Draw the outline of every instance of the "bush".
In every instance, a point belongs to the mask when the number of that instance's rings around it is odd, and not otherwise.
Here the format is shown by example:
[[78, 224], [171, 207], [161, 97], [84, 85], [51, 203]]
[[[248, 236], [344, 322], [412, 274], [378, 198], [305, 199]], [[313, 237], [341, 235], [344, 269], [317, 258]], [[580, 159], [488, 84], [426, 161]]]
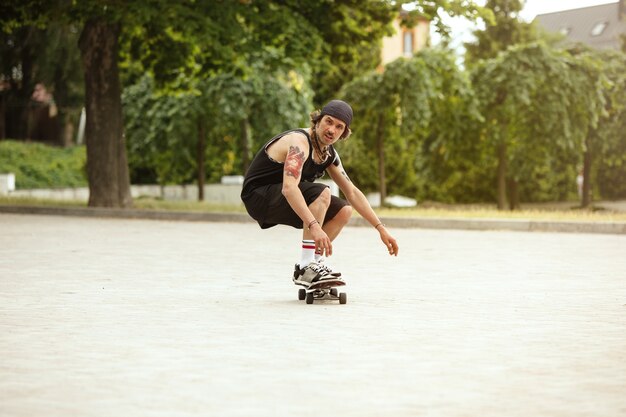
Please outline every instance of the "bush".
[[16, 177], [16, 189], [47, 188], [78, 187], [87, 186], [86, 165], [86, 150], [84, 146], [78, 146], [67, 148], [62, 148], [41, 144], [10, 140], [1, 140], [0, 145], [0, 173], [14, 173]]

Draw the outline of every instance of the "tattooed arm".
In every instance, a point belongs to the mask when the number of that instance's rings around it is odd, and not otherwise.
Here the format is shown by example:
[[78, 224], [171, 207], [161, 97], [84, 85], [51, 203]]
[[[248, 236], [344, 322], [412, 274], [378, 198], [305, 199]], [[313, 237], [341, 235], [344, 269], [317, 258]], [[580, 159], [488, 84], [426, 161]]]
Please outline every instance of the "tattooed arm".
[[[301, 178], [303, 166], [309, 153], [309, 146], [307, 140], [302, 134], [296, 133], [292, 133], [284, 137], [276, 144], [278, 153], [276, 160], [284, 163], [283, 172], [283, 183], [282, 192], [296, 213], [301, 217], [304, 222], [313, 220], [313, 216], [305, 212], [306, 210], [302, 210], [301, 203], [306, 207], [306, 205], [298, 186]], [[305, 218], [302, 218], [304, 214]]]
[[302, 219], [303, 223], [307, 225], [316, 219], [309, 209], [299, 187], [299, 184], [302, 173], [302, 168], [308, 154], [308, 144], [298, 143], [300, 141], [291, 141], [288, 145], [284, 162], [282, 193], [285, 197], [290, 205], [296, 213]]
[[[284, 161], [283, 176], [282, 193], [291, 207], [303, 222], [304, 230], [304, 237], [315, 241], [316, 247], [328, 256], [332, 254], [332, 244], [330, 239], [322, 228], [323, 218], [316, 218], [307, 205], [299, 186], [303, 166], [309, 154], [309, 145], [305, 136], [296, 133], [287, 135], [279, 140], [277, 148], [268, 150], [269, 156], [280, 162]], [[313, 222], [310, 228], [306, 227]], [[315, 219], [320, 223], [314, 223]]]

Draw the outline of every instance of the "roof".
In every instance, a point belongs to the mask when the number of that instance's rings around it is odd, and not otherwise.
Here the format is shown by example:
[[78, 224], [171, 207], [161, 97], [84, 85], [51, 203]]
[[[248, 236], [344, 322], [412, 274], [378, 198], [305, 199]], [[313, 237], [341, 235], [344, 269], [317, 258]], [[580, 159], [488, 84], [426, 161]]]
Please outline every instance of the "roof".
[[621, 43], [620, 34], [626, 34], [626, 20], [620, 17], [620, 2], [600, 5], [537, 15], [535, 21], [547, 31], [566, 34], [567, 40], [577, 43], [581, 42], [599, 49], [621, 49]]

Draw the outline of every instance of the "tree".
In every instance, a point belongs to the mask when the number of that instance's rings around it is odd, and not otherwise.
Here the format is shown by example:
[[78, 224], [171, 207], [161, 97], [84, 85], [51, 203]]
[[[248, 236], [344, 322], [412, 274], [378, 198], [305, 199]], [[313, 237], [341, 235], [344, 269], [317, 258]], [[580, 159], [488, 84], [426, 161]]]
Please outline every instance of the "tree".
[[[458, 194], [467, 193], [467, 184], [462, 184], [460, 178], [461, 174], [453, 170], [469, 166], [476, 162], [468, 133], [480, 118], [469, 78], [457, 65], [453, 51], [442, 49], [425, 49], [410, 59], [399, 59], [389, 64], [382, 73], [374, 72], [347, 85], [343, 93], [346, 99], [354, 104], [355, 114], [359, 114], [352, 125], [355, 135], [342, 146], [342, 153], [346, 155], [344, 162], [357, 182], [366, 189], [379, 189], [383, 203], [389, 189], [405, 195], [450, 199], [450, 188], [459, 188]], [[372, 170], [372, 161], [377, 161], [377, 170]], [[446, 182], [445, 188], [446, 196], [441, 192], [442, 186]]]
[[412, 27], [416, 24], [419, 19], [425, 19], [433, 24], [444, 40], [449, 39], [450, 33], [450, 29], [445, 23], [443, 18], [445, 14], [452, 17], [463, 17], [471, 21], [476, 21], [480, 18], [487, 23], [493, 24], [494, 20], [493, 12], [489, 8], [480, 6], [471, 0], [402, 0], [394, 2], [398, 10], [402, 9], [409, 12], [404, 15], [403, 24]]
[[[160, 0], [152, 0], [147, 2], [115, 3], [108, 4], [95, 0], [77, 2], [32, 0], [23, 2], [11, 1], [4, 5], [3, 31], [12, 32], [27, 24], [48, 25], [58, 20], [73, 22], [81, 26], [80, 48], [85, 68], [87, 123], [88, 173], [90, 188], [89, 206], [126, 207], [132, 204], [123, 130], [121, 99], [121, 86], [118, 63], [120, 40], [130, 47], [129, 56], [136, 57], [141, 70], [153, 71], [156, 80], [163, 83], [180, 81], [180, 78], [193, 77], [198, 71], [217, 72], [227, 66], [236, 70], [242, 66], [238, 57], [242, 51], [252, 54], [256, 51], [272, 51], [278, 61], [284, 60], [287, 49], [300, 57], [308, 56], [318, 43], [311, 25], [302, 24], [293, 8], [285, 7], [276, 2], [237, 2], [208, 0], [192, 3], [171, 3]], [[287, 46], [274, 36], [277, 28], [292, 36]]]
[[588, 132], [584, 142], [583, 155], [583, 190], [581, 198], [581, 207], [590, 207], [592, 203], [592, 187], [594, 176], [598, 176], [597, 185], [598, 189], [605, 198], [623, 198], [626, 194], [626, 137], [624, 133], [626, 129], [626, 56], [623, 52], [608, 50], [595, 50], [587, 49], [580, 51], [578, 46], [573, 52], [580, 61], [594, 63], [598, 70], [585, 72], [590, 83], [600, 86], [604, 104], [597, 123], [592, 123], [588, 128]]
[[[285, 122], [293, 121], [295, 112], [299, 122], [310, 107], [310, 92], [300, 96], [296, 91], [305, 91], [309, 81], [302, 74], [310, 73], [309, 60], [319, 55], [322, 42], [315, 27], [301, 17], [297, 6], [278, 2], [253, 2], [236, 11], [234, 24], [238, 35], [228, 34], [238, 41], [231, 41], [223, 59], [216, 61], [213, 55], [206, 57], [200, 50], [194, 64], [186, 69], [184, 76], [174, 74], [170, 79], [163, 79], [164, 71], [160, 71], [161, 79], [155, 73], [151, 94], [168, 98], [171, 108], [157, 117], [164, 117], [154, 126], [171, 125], [172, 114], [192, 119], [176, 121], [186, 127], [169, 134], [168, 144], [186, 150], [194, 143], [196, 157], [193, 163], [186, 157], [173, 160], [171, 165], [178, 166], [179, 162], [189, 164], [180, 171], [188, 173], [192, 167], [198, 171], [196, 177], [201, 197], [207, 172], [212, 181], [224, 174], [244, 172], [251, 157], [252, 137], [265, 133], [264, 126], [271, 121], [275, 126], [284, 126]], [[130, 79], [145, 72], [145, 67], [154, 66], [150, 61], [141, 61], [141, 37], [135, 39], [134, 35], [127, 40], [129, 53], [126, 59]], [[179, 176], [159, 175], [159, 182], [170, 182]], [[167, 56], [167, 49], [155, 54], [155, 58]], [[305, 88], [290, 88], [303, 83]], [[136, 137], [141, 134], [138, 130], [133, 130]], [[186, 136], [175, 132], [190, 132]], [[220, 39], [220, 46], [227, 41]], [[308, 103], [302, 107], [302, 99]], [[224, 158], [225, 163], [220, 162], [219, 157]], [[188, 174], [183, 180], [190, 180]], [[197, 141], [189, 141], [192, 136]], [[229, 24], [222, 20], [223, 25]]]
[[535, 41], [538, 37], [533, 25], [524, 22], [520, 19], [519, 14], [523, 8], [523, 1], [519, 0], [487, 0], [485, 7], [493, 12], [494, 18], [492, 22], [487, 22], [486, 26], [484, 30], [478, 30], [473, 33], [476, 38], [475, 42], [469, 42], [464, 44], [466, 51], [465, 60], [467, 65], [472, 66], [480, 60], [486, 59], [495, 58], [498, 53], [513, 45]]
[[[416, 138], [420, 137], [427, 129], [432, 117], [431, 102], [436, 93], [433, 76], [424, 60], [419, 58], [407, 59], [401, 58], [387, 65], [383, 73], [373, 72], [346, 85], [342, 94], [353, 106], [355, 113], [359, 115], [353, 125], [354, 130], [359, 133], [358, 148], [363, 156], [357, 159], [355, 154], [345, 160], [364, 161], [364, 170], [356, 166], [354, 170], [359, 176], [371, 166], [371, 160], [376, 160], [378, 177], [375, 182], [379, 191], [382, 205], [387, 197], [388, 166], [387, 159], [391, 159], [394, 167], [407, 183], [414, 179], [413, 158], [415, 154]], [[359, 178], [359, 182], [367, 187], [373, 181]], [[348, 162], [347, 167], [357, 162]], [[349, 147], [346, 154], [350, 155]]]
[[[421, 96], [428, 95], [431, 91], [429, 81], [424, 75], [424, 68], [409, 60], [401, 59], [387, 66], [387, 70], [383, 73], [373, 72], [346, 85], [342, 95], [352, 106], [359, 118], [354, 121], [352, 128], [359, 133], [359, 141], [363, 144], [361, 148], [367, 161], [365, 165], [371, 165], [371, 161], [377, 161], [377, 169], [378, 177], [376, 181], [382, 205], [387, 195], [387, 174], [386, 170], [387, 150], [391, 150], [393, 143], [401, 147], [409, 144], [398, 144], [398, 131], [400, 127], [423, 122], [424, 118], [413, 119], [405, 114], [414, 115], [413, 106], [423, 105], [422, 111], [429, 114], [428, 100], [414, 100], [415, 95]], [[395, 151], [391, 158], [396, 164], [400, 160], [401, 154]], [[410, 89], [406, 87], [408, 82], [413, 84], [413, 80], [419, 80], [420, 86], [414, 85]], [[354, 169], [356, 179], [362, 170]], [[408, 99], [402, 93], [408, 93], [412, 96]], [[367, 182], [359, 178], [359, 183], [363, 184]], [[399, 80], [392, 77], [399, 76]], [[349, 163], [345, 164], [350, 167]]]
[[99, 207], [128, 207], [132, 205], [125, 139], [123, 133], [123, 123], [121, 101], [121, 86], [118, 67], [118, 39], [122, 23], [109, 21], [101, 16], [86, 20], [79, 42], [84, 71], [86, 90], [86, 123], [85, 134], [87, 149], [87, 169], [90, 193], [89, 198], [89, 205]]
[[[500, 53], [507, 50], [511, 46], [535, 41], [539, 38], [537, 32], [532, 24], [525, 23], [520, 19], [519, 15], [525, 3], [521, 0], [487, 0], [485, 7], [493, 12], [494, 18], [492, 22], [487, 22], [485, 29], [474, 31], [475, 41], [465, 43], [465, 64], [469, 69], [477, 65], [483, 60], [495, 58]], [[500, 154], [499, 179], [499, 187], [508, 187], [511, 208], [517, 207], [519, 203], [519, 185], [516, 178], [505, 178], [503, 173], [505, 168], [502, 164], [504, 156]], [[499, 206], [506, 204], [502, 201], [504, 193], [498, 192]], [[502, 153], [506, 151], [502, 146], [498, 152]]]
[[[212, 0], [190, 4], [183, 3], [167, 4], [159, 0], [147, 3], [109, 6], [102, 9], [97, 1], [84, 3], [75, 6], [75, 11], [86, 20], [80, 44], [86, 70], [87, 114], [87, 126], [88, 168], [90, 183], [90, 206], [117, 206], [126, 207], [131, 204], [129, 187], [130, 183], [126, 158], [126, 145], [123, 133], [121, 94], [118, 65], [118, 44], [122, 28], [127, 27], [126, 36], [135, 43], [138, 60], [144, 68], [153, 72], [157, 80], [167, 83], [192, 75], [199, 69], [211, 69], [214, 62], [227, 61], [237, 55], [232, 47], [243, 30], [237, 20], [243, 11], [241, 3], [221, 2], [218, 8]], [[89, 74], [87, 61], [93, 62], [93, 58], [101, 58], [103, 65], [96, 67], [95, 75]], [[109, 46], [102, 54], [102, 45]], [[150, 46], [137, 48], [137, 44]], [[197, 45], [207, 45], [203, 49]], [[90, 115], [92, 122], [90, 131]]]
[[489, 167], [485, 153], [477, 139], [475, 133], [483, 119], [469, 78], [469, 74], [457, 65], [455, 51], [443, 49], [426, 49], [416, 54], [416, 59], [423, 60], [432, 76], [436, 94], [431, 98], [432, 114], [428, 128], [418, 140], [420, 145], [415, 156], [415, 168], [420, 186], [418, 198], [431, 200], [453, 202], [471, 202], [481, 197], [485, 198], [490, 191], [485, 185], [484, 178]]
[[[196, 179], [201, 193], [204, 180], [218, 182], [222, 175], [240, 174], [245, 172], [246, 164], [252, 156], [251, 151], [280, 130], [306, 125], [306, 115], [311, 106], [312, 93], [299, 83], [295, 74], [266, 74], [258, 71], [254, 77], [245, 80], [233, 74], [224, 74], [198, 81], [193, 90], [180, 91], [159, 89], [151, 76], [145, 76], [137, 83], [125, 89], [123, 96], [130, 159], [131, 175], [134, 182], [156, 182], [162, 185], [188, 183]], [[237, 133], [249, 133], [239, 137]], [[256, 132], [253, 138], [249, 132]]]
[[0, 82], [5, 87], [0, 87], [1, 100], [5, 105], [0, 105], [0, 139], [6, 137], [21, 139], [27, 138], [29, 104], [35, 83], [42, 82], [54, 95], [54, 99], [59, 112], [58, 118], [62, 128], [67, 127], [67, 131], [63, 132], [55, 139], [54, 144], [64, 144], [66, 139], [72, 132], [70, 126], [77, 123], [84, 96], [83, 80], [81, 71], [80, 54], [76, 46], [79, 33], [75, 26], [52, 23], [45, 30], [32, 26], [24, 26], [10, 33], [0, 31]]
[[443, 23], [442, 15], [462, 16], [472, 20], [480, 18], [491, 21], [492, 15], [490, 11], [477, 5], [474, 1], [460, 0], [399, 0], [395, 1], [379, 0], [322, 0], [308, 2], [289, 0], [284, 3], [295, 7], [306, 21], [316, 26], [323, 41], [323, 53], [317, 57], [319, 61], [310, 60], [312, 72], [312, 88], [315, 93], [314, 102], [318, 107], [333, 98], [343, 85], [379, 67], [381, 56], [382, 38], [392, 33], [391, 23], [400, 17], [402, 25], [414, 26], [419, 19], [425, 19], [432, 22], [444, 36], [449, 36], [449, 28]]
[[306, 20], [314, 23], [323, 19], [325, 23], [316, 25], [323, 40], [323, 52], [320, 56], [320, 61], [312, 64], [312, 88], [315, 93], [315, 104], [320, 106], [335, 96], [342, 86], [351, 80], [376, 68], [379, 64], [383, 37], [391, 33], [391, 23], [398, 15], [398, 6], [386, 1], [372, 0], [324, 0], [315, 2], [307, 2], [306, 6], [302, 8], [302, 14]]
[[[90, 183], [90, 206], [126, 207], [131, 204], [120, 98], [122, 83], [139, 80], [141, 72], [150, 72], [159, 85], [174, 85], [191, 92], [196, 79], [230, 73], [246, 78], [251, 63], [258, 57], [265, 60], [266, 65], [277, 70], [288, 65], [297, 69], [309, 62], [309, 69], [318, 75], [341, 63], [345, 69], [337, 77], [349, 77], [364, 68], [359, 64], [357, 72], [350, 72], [348, 62], [372, 62], [366, 56], [374, 56], [370, 47], [378, 42], [392, 16], [389, 11], [403, 3], [382, 1], [356, 2], [276, 0], [256, 1], [203, 0], [191, 3], [169, 2], [162, 0], [123, 3], [86, 0], [81, 2], [28, 0], [10, 0], [2, 4], [2, 30], [8, 33], [27, 25], [46, 26], [54, 22], [74, 23], [81, 28], [81, 53], [87, 68], [94, 69], [93, 73], [85, 74], [87, 111], [88, 168]], [[443, 5], [454, 11], [475, 10], [473, 2], [440, 0], [433, 2], [423, 2], [423, 10], [437, 12]], [[320, 24], [324, 16], [344, 16], [332, 25]], [[323, 54], [322, 39], [332, 48], [333, 54]], [[354, 47], [363, 52], [363, 58], [350, 52]], [[128, 59], [122, 59], [122, 78], [118, 59], [120, 54]], [[99, 66], [92, 66], [96, 59]], [[369, 11], [359, 14], [359, 10]]]
[[[528, 170], [537, 160], [555, 149], [581, 149], [589, 127], [596, 126], [604, 101], [597, 63], [590, 60], [578, 60], [566, 52], [553, 49], [540, 42], [531, 44], [514, 46], [494, 59], [486, 60], [479, 64], [473, 72], [474, 87], [481, 103], [485, 124], [481, 134], [486, 144], [494, 150], [498, 161], [497, 175], [498, 209], [504, 209], [507, 201], [507, 179], [511, 178], [517, 182], [528, 176]], [[514, 195], [510, 196], [514, 202], [518, 199]]]

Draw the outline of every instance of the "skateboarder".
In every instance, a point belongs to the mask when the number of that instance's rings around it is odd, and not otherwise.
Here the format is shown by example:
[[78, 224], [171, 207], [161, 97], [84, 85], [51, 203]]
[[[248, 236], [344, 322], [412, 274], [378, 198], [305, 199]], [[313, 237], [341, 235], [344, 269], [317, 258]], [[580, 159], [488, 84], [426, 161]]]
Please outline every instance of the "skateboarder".
[[[311, 113], [311, 127], [294, 129], [279, 134], [268, 141], [255, 156], [245, 176], [241, 197], [250, 216], [256, 220], [263, 229], [281, 224], [303, 229], [301, 260], [294, 266], [293, 283], [307, 287], [321, 280], [340, 279], [341, 273], [333, 271], [324, 261], [324, 256], [332, 256], [332, 242], [351, 218], [353, 208], [376, 229], [389, 254], [398, 256], [398, 245], [371, 207], [365, 196], [350, 180], [333, 145], [339, 141], [347, 139], [351, 135], [350, 125], [353, 115], [351, 106], [342, 100], [332, 100], [320, 110]], [[324, 172], [328, 173], [344, 194], [348, 201], [332, 196], [328, 186], [313, 181], [323, 176]]]

